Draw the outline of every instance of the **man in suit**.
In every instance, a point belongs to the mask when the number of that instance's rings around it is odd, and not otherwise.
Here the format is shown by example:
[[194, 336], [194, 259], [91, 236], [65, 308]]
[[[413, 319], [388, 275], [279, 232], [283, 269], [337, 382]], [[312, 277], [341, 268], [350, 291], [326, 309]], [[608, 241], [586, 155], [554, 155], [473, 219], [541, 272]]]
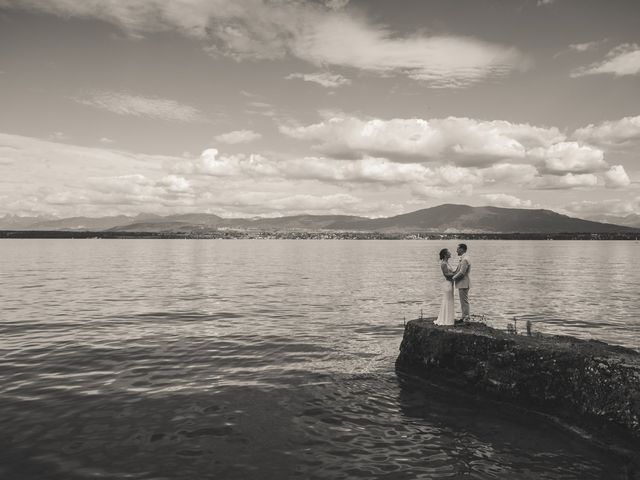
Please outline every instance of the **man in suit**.
[[470, 320], [469, 289], [471, 285], [470, 279], [471, 265], [470, 258], [466, 255], [467, 249], [467, 244], [459, 244], [457, 248], [457, 253], [459, 256], [459, 263], [452, 278], [454, 282], [455, 287], [458, 291], [462, 313], [461, 321], [466, 321]]

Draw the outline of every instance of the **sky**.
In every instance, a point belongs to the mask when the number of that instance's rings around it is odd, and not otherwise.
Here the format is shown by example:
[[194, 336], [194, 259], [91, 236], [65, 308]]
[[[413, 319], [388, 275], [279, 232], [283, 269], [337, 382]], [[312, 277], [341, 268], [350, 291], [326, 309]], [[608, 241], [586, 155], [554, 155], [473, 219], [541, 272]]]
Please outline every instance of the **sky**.
[[631, 0], [171, 0], [0, 0], [0, 215], [93, 216], [206, 212], [228, 217], [278, 216], [304, 213], [389, 216], [447, 203], [547, 209], [584, 218], [602, 214], [623, 216], [640, 211], [640, 2]]

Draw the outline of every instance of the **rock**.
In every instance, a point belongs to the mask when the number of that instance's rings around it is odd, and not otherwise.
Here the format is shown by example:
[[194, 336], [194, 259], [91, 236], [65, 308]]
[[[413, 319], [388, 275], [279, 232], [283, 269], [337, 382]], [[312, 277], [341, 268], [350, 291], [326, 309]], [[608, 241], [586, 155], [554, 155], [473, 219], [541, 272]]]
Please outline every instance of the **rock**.
[[407, 322], [396, 366], [400, 371], [409, 372], [430, 380], [445, 382], [478, 394], [485, 395], [529, 409], [547, 413], [598, 434], [600, 438], [617, 437], [630, 441], [635, 446], [640, 446], [640, 353], [633, 350], [596, 341], [586, 341], [567, 336], [539, 335], [529, 336], [509, 334], [480, 323], [470, 323], [453, 327], [434, 326], [433, 319], [420, 319]]

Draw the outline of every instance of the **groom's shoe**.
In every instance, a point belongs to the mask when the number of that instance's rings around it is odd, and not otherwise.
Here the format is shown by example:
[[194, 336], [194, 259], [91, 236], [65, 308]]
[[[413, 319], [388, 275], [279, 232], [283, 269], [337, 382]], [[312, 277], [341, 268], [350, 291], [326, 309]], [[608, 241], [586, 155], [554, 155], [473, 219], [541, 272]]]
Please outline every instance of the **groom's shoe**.
[[459, 319], [454, 321], [454, 325], [463, 325], [465, 323], [464, 319]]

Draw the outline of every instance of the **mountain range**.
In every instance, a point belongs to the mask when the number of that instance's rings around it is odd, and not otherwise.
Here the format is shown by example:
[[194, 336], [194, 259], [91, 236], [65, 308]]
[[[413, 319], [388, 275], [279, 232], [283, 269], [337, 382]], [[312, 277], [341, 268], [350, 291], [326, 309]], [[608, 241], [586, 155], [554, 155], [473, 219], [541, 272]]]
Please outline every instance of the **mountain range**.
[[275, 231], [301, 230], [306, 231], [331, 230], [340, 231], [385, 232], [492, 233], [604, 233], [636, 231], [640, 225], [619, 225], [607, 222], [615, 220], [606, 216], [607, 223], [585, 220], [562, 215], [549, 210], [490, 207], [474, 207], [465, 205], [445, 204], [391, 217], [373, 218], [343, 215], [301, 215], [272, 218], [225, 218], [211, 214], [183, 214], [163, 216], [151, 214], [141, 214], [136, 216], [76, 217], [57, 219], [42, 217], [26, 217], [10, 216], [0, 217], [0, 230], [61, 231], [162, 232], [202, 232], [221, 229], [233, 229]]

